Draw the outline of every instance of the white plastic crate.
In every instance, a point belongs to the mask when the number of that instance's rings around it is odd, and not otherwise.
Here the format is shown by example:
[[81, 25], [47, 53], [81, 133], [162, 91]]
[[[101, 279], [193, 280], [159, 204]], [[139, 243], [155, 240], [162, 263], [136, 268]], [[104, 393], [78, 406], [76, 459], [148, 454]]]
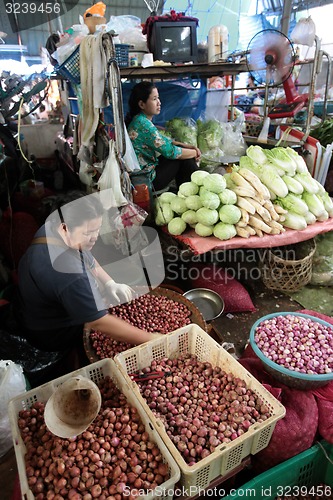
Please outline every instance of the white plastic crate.
[[132, 390], [124, 381], [116, 367], [114, 361], [110, 359], [104, 359], [63, 376], [14, 398], [9, 403], [8, 409], [19, 475], [22, 499], [27, 500], [32, 500], [35, 498], [28, 485], [24, 459], [26, 448], [21, 438], [18, 426], [18, 414], [20, 410], [28, 409], [36, 402], [46, 402], [58, 386], [73, 376], [80, 375], [89, 379], [97, 384], [105, 378], [109, 376], [125, 396], [131, 406], [136, 407], [147, 432], [151, 440], [156, 443], [160, 450], [163, 457], [163, 461], [168, 464], [170, 477], [167, 481], [158, 486], [153, 492], [149, 492], [146, 496], [136, 497], [139, 499], [146, 499], [161, 498], [165, 500], [172, 500], [176, 484], [180, 477], [180, 471], [174, 459], [169, 451], [166, 447], [151, 421], [140, 405]]
[[[208, 486], [214, 479], [227, 474], [240, 465], [243, 459], [251, 454], [255, 454], [267, 446], [277, 421], [285, 416], [285, 408], [235, 359], [197, 325], [191, 324], [174, 331], [160, 338], [118, 354], [114, 359], [127, 384], [131, 384], [133, 393], [145, 410], [160, 434], [166, 446], [171, 452], [181, 471], [181, 486], [190, 492], [190, 496], [194, 496]], [[188, 465], [168, 436], [162, 421], [156, 418], [141, 395], [137, 384], [131, 380], [128, 374], [132, 374], [151, 365], [151, 361], [160, 359], [164, 357], [175, 358], [187, 353], [196, 355], [200, 361], [208, 361], [214, 366], [219, 366], [226, 372], [231, 373], [244, 380], [248, 388], [256, 393], [270, 409], [271, 415], [266, 421], [252, 425], [247, 432], [230, 443], [219, 445], [213, 453], [192, 466]]]

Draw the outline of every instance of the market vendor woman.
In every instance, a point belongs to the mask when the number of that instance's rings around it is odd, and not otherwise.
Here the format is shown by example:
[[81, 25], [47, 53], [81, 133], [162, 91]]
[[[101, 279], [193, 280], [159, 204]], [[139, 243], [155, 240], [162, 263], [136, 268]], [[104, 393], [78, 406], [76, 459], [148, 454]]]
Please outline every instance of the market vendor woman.
[[200, 158], [200, 150], [195, 146], [178, 142], [162, 135], [152, 122], [153, 116], [160, 114], [161, 106], [158, 90], [153, 83], [146, 81], [142, 81], [133, 87], [129, 100], [129, 110], [126, 120], [129, 136], [131, 140], [140, 165], [141, 169], [151, 169], [151, 176], [153, 181], [153, 185], [156, 190], [164, 189], [174, 178], [178, 187], [184, 182], [190, 181], [191, 174], [198, 169], [197, 162]]
[[108, 313], [108, 305], [126, 302], [132, 299], [132, 290], [128, 285], [116, 283], [96, 261], [90, 252], [97, 241], [102, 222], [103, 208], [97, 194], [82, 197], [60, 207], [52, 213], [45, 224], [38, 230], [32, 243], [20, 261], [18, 271], [22, 321], [24, 327], [23, 334], [32, 345], [41, 350], [48, 351], [66, 351], [82, 343], [83, 326], [96, 330], [113, 339], [134, 344], [140, 344], [154, 338], [154, 334], [143, 331]]

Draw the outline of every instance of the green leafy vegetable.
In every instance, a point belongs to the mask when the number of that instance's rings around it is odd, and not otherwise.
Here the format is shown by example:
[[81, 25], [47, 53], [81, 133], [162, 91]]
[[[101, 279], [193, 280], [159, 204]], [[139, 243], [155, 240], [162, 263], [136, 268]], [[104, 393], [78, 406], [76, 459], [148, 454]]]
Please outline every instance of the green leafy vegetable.
[[214, 226], [214, 230], [213, 233], [216, 238], [223, 240], [227, 240], [233, 238], [237, 233], [234, 225], [221, 222]]
[[227, 224], [236, 224], [241, 219], [241, 215], [242, 215], [240, 210], [237, 206], [233, 205], [224, 205], [220, 208], [219, 213], [219, 217], [221, 221]]
[[178, 217], [177, 217], [173, 219], [168, 223], [168, 230], [170, 234], [175, 235], [179, 235], [183, 233], [185, 231], [186, 227], [186, 223], [182, 218]]

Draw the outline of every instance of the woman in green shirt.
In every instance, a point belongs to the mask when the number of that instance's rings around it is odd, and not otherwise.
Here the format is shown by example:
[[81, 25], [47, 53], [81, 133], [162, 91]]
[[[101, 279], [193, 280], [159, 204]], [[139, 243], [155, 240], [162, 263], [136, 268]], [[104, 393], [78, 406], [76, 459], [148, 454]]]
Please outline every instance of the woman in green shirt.
[[129, 112], [126, 118], [127, 129], [140, 165], [141, 169], [150, 168], [154, 187], [157, 191], [165, 188], [174, 178], [176, 182], [177, 187], [184, 182], [190, 181], [191, 174], [198, 169], [197, 161], [200, 159], [200, 150], [195, 146], [178, 142], [171, 139], [161, 134], [152, 121], [153, 117], [159, 114], [161, 109], [161, 103], [159, 97], [158, 90], [153, 83], [146, 81], [142, 81], [133, 87], [129, 100]]

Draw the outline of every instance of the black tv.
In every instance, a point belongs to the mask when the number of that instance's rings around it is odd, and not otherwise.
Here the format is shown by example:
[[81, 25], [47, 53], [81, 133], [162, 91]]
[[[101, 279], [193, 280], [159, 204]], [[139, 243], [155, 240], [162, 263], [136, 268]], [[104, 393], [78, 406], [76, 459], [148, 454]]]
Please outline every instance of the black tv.
[[167, 22], [163, 21], [155, 21], [152, 26], [149, 41], [150, 50], [153, 54], [154, 60], [162, 60], [165, 62], [176, 63], [197, 62], [198, 55], [197, 46], [197, 25], [196, 21], [188, 20], [182, 21]]

